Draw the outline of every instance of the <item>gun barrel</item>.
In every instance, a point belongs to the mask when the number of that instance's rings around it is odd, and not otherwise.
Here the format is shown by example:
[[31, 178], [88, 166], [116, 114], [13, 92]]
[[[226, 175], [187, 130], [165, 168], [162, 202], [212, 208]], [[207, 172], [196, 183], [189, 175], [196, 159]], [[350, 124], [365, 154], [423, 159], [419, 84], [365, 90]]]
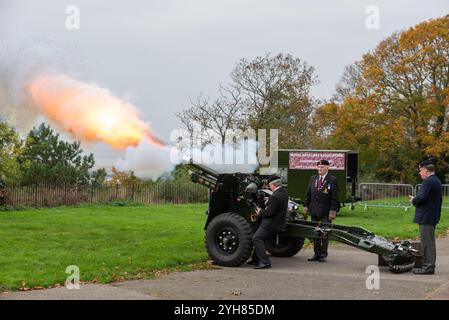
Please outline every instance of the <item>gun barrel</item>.
[[191, 178], [192, 182], [201, 184], [209, 188], [210, 189], [214, 189], [216, 185], [217, 181], [217, 179], [209, 175], [205, 174], [201, 172], [195, 172], [189, 171], [189, 173], [191, 176]]
[[196, 169], [198, 170], [194, 171], [190, 171], [189, 169], [189, 173], [191, 176], [191, 180], [195, 183], [199, 183], [211, 189], [214, 189], [217, 183], [217, 178], [218, 180], [219, 173], [212, 169], [204, 165], [195, 163], [191, 160], [189, 164], [191, 166]]
[[219, 176], [219, 173], [216, 171], [202, 164], [193, 163], [192, 159], [189, 164], [190, 165], [195, 168], [201, 171], [201, 172], [213, 177], [216, 178]]

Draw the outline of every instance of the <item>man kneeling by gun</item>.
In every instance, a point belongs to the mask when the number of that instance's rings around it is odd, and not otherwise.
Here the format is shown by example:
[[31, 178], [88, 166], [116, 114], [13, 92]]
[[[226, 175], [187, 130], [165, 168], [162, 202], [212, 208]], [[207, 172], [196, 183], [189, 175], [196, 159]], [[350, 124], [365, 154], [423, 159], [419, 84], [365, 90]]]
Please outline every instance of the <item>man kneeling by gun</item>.
[[260, 224], [252, 239], [254, 246], [253, 258], [247, 263], [255, 265], [255, 269], [266, 269], [271, 267], [271, 262], [266, 252], [265, 241], [272, 238], [279, 231], [285, 227], [285, 223], [288, 204], [288, 194], [286, 190], [282, 188], [281, 178], [277, 176], [270, 176], [267, 181], [269, 187], [273, 193], [270, 197], [267, 203], [266, 209], [257, 208], [256, 211], [261, 220]]

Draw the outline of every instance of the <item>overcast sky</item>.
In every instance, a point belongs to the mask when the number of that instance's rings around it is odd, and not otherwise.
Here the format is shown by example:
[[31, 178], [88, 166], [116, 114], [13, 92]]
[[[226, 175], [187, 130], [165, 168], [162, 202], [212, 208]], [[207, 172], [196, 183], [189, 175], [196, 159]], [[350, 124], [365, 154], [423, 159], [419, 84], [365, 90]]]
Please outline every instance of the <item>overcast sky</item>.
[[[54, 67], [79, 79], [96, 83], [108, 88], [119, 97], [125, 97], [142, 111], [142, 118], [150, 123], [154, 131], [163, 139], [167, 139], [172, 129], [180, 127], [180, 123], [173, 114], [189, 106], [189, 98], [197, 96], [201, 91], [207, 96], [214, 97], [219, 82], [228, 83], [231, 70], [238, 60], [244, 57], [249, 59], [267, 52], [281, 52], [290, 53], [304, 60], [314, 67], [320, 83], [312, 90], [315, 97], [323, 99], [330, 98], [345, 66], [361, 58], [362, 54], [375, 47], [377, 43], [395, 31], [412, 26], [421, 21], [449, 14], [449, 0], [394, 0], [384, 1], [362, 0], [314, 0], [160, 0], [156, 1], [56, 0], [25, 1], [21, 0], [0, 0], [0, 37], [21, 45], [25, 51], [33, 52], [35, 46], [44, 47]], [[80, 8], [80, 30], [70, 30], [66, 28], [66, 7], [72, 4]], [[379, 29], [366, 28], [367, 8], [370, 4], [377, 6], [380, 11]], [[103, 148], [98, 149], [100, 158], [106, 154]]]

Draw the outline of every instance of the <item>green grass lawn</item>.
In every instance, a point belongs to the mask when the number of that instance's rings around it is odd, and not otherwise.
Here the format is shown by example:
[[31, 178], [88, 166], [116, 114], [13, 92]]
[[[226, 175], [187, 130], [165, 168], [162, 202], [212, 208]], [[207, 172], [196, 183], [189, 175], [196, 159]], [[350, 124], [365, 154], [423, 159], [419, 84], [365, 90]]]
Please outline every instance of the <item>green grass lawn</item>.
[[403, 197], [397, 197], [385, 198], [374, 200], [362, 201], [358, 204], [376, 205], [380, 205], [404, 207], [410, 207], [412, 206], [407, 195]]
[[[413, 223], [414, 208], [410, 208], [407, 212], [402, 208], [370, 207], [365, 211], [362, 205], [356, 205], [354, 210], [349, 210], [349, 207], [343, 207], [337, 218], [334, 222], [337, 224], [352, 225], [363, 227], [381, 236], [392, 239], [396, 238], [403, 239], [414, 239], [419, 236], [419, 226]], [[443, 209], [440, 223], [437, 226], [436, 233], [439, 235], [447, 233], [449, 226], [449, 210]]]
[[203, 242], [206, 205], [156, 205], [154, 206], [91, 206], [80, 208], [63, 207], [48, 209], [33, 209], [22, 211], [0, 212], [0, 290], [17, 289], [21, 287], [50, 286], [58, 283], [63, 285], [67, 276], [65, 270], [68, 265], [79, 265], [81, 281], [111, 282], [115, 280], [152, 277], [151, 271], [174, 267], [185, 269], [196, 267], [188, 264], [206, 262], [207, 256]]
[[[362, 204], [373, 205], [383, 205], [392, 206], [405, 207], [409, 207], [413, 208], [413, 207], [410, 202], [408, 196], [403, 196], [401, 197], [395, 197], [385, 198], [374, 200], [370, 200], [362, 201], [358, 204]], [[449, 196], [443, 196], [443, 207], [449, 207]]]
[[[49, 209], [30, 209], [22, 211], [14, 211], [0, 212], [0, 290], [15, 290], [21, 288], [46, 287], [64, 283], [67, 276], [65, 270], [68, 265], [79, 265], [81, 281], [89, 281], [108, 282], [125, 279], [151, 278], [156, 270], [187, 270], [206, 266], [207, 256], [203, 242], [206, 204], [186, 205], [121, 206], [85, 206], [77, 208], [62, 207]], [[418, 228], [412, 221], [413, 210], [406, 212], [402, 209], [370, 208], [366, 211], [359, 205], [354, 211], [344, 208], [335, 222], [339, 224], [362, 226], [380, 235], [390, 238], [415, 238], [418, 234]], [[449, 211], [443, 211], [442, 220], [437, 230], [439, 234], [446, 232], [449, 226]]]

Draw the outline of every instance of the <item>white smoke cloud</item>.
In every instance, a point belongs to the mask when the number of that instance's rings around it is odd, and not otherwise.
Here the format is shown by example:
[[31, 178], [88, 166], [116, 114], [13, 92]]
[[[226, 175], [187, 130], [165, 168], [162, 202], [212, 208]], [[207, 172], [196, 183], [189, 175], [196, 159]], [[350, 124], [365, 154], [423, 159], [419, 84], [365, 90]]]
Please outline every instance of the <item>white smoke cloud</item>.
[[128, 172], [133, 171], [136, 176], [142, 179], [148, 179], [155, 180], [167, 173], [171, 172], [177, 164], [181, 162], [181, 157], [175, 158], [171, 155], [172, 149], [168, 146], [160, 147], [152, 144], [145, 140], [142, 140], [138, 146], [134, 147], [127, 147], [124, 159], [120, 158], [116, 163], [116, 167], [118, 170]]
[[202, 149], [196, 148], [189, 150], [181, 150], [174, 146], [170, 146], [158, 147], [143, 140], [137, 147], [130, 147], [126, 149], [125, 157], [118, 160], [115, 167], [119, 170], [127, 172], [133, 171], [136, 176], [142, 179], [148, 179], [155, 180], [170, 173], [174, 170], [175, 166], [181, 163], [187, 164], [191, 160], [197, 164], [201, 164], [210, 168], [219, 173], [252, 173], [258, 168], [259, 164], [257, 158], [257, 142], [253, 140], [245, 140], [234, 145], [210, 144], [206, 146]]
[[0, 33], [0, 118], [6, 119], [24, 134], [33, 126], [41, 122], [45, 119], [34, 106], [34, 105], [26, 91], [26, 86], [30, 79], [39, 74], [54, 72], [58, 70], [67, 70], [82, 69], [79, 63], [67, 59], [67, 57], [79, 56], [72, 49], [65, 47], [53, 41], [40, 37], [25, 35], [19, 32], [14, 32], [14, 36], [9, 35], [4, 33]]
[[16, 54], [14, 50], [8, 50], [8, 46], [2, 46], [3, 43], [0, 43], [0, 118], [5, 118], [15, 125], [19, 130], [24, 131], [33, 125], [37, 119], [38, 113], [37, 111], [30, 108], [30, 102], [24, 91], [24, 84], [26, 78], [33, 68], [29, 61], [27, 62], [22, 62], [20, 55]]
[[253, 173], [258, 168], [259, 164], [257, 157], [257, 142], [253, 140], [243, 140], [238, 143], [222, 145], [223, 144], [209, 144], [201, 150], [196, 149], [193, 151], [192, 158], [194, 163], [201, 163], [220, 173], [233, 173], [237, 172], [244, 173]]

